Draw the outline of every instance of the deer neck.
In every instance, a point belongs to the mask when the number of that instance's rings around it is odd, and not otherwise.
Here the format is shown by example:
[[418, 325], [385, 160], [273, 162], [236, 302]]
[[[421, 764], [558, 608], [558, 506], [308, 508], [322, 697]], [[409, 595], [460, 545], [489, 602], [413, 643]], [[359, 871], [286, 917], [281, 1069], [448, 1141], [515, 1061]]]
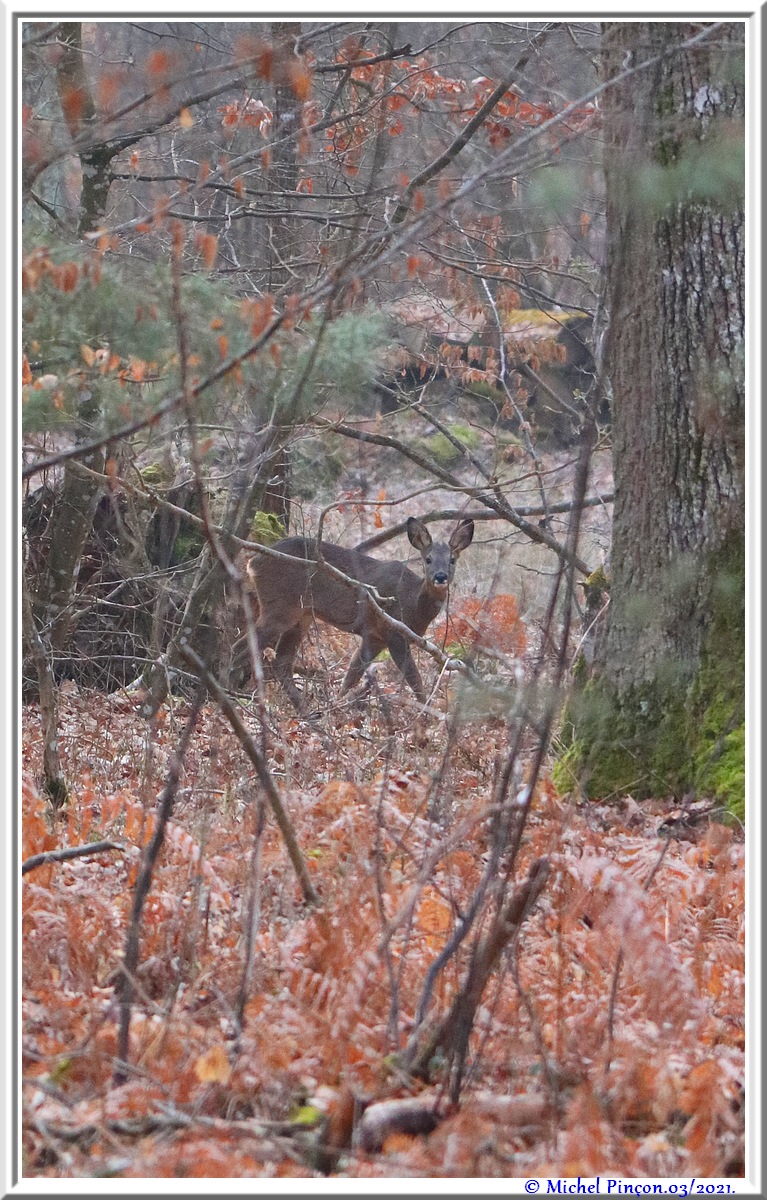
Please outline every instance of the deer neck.
[[440, 595], [429, 588], [428, 584], [424, 582], [421, 587], [416, 605], [415, 617], [412, 630], [422, 636], [426, 629], [439, 614], [444, 605], [445, 597]]

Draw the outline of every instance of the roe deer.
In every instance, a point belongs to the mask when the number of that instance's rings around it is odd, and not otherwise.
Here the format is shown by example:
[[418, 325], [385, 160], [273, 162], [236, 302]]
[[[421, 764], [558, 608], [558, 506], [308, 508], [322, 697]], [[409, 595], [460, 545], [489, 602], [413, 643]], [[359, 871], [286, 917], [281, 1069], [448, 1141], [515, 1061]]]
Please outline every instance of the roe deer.
[[[259, 612], [256, 626], [260, 648], [275, 647], [275, 675], [299, 713], [303, 710], [302, 696], [293, 679], [293, 662], [304, 633], [314, 617], [362, 638], [362, 644], [352, 659], [343, 682], [343, 694], [360, 682], [368, 665], [385, 648], [419, 701], [425, 702], [426, 693], [406, 636], [389, 626], [369, 603], [366, 588], [348, 585], [325, 570], [321, 562], [290, 562], [255, 554], [246, 567], [255, 589]], [[433, 542], [425, 525], [413, 516], [406, 521], [409, 541], [422, 555], [425, 576], [420, 577], [403, 562], [384, 561], [332, 543], [322, 542], [322, 559], [359, 583], [374, 587], [385, 611], [421, 637], [443, 607], [459, 554], [473, 541], [474, 523], [468, 517], [458, 523], [447, 542]], [[288, 537], [276, 543], [272, 549], [302, 559], [316, 559], [316, 542], [302, 537]]]

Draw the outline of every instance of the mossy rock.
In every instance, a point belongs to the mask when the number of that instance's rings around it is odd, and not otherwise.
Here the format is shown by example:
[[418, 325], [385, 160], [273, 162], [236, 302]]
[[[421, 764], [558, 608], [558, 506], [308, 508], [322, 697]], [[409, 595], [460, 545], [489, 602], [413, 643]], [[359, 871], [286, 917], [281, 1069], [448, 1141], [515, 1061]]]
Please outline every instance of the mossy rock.
[[[441, 466], [448, 466], [459, 462], [465, 457], [464, 452], [458, 447], [443, 433], [438, 432], [431, 436], [418, 439], [415, 444], [415, 448], [430, 457]], [[480, 446], [481, 439], [477, 432], [469, 426], [461, 424], [454, 424], [450, 426], [451, 433], [470, 451], [474, 451]]]
[[152, 462], [143, 467], [139, 472], [142, 480], [150, 487], [167, 486], [173, 482], [173, 477], [161, 462]]
[[259, 510], [254, 516], [249, 535], [249, 540], [258, 544], [268, 546], [272, 545], [286, 536], [286, 530], [282, 521], [274, 514]]

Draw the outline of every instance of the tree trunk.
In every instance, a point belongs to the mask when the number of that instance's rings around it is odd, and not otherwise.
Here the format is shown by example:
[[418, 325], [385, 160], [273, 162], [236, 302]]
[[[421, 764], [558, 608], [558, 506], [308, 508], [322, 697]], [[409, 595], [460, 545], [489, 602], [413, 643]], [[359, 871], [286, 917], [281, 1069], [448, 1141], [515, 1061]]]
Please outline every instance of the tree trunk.
[[268, 179], [273, 192], [272, 203], [281, 214], [269, 223], [269, 291], [299, 290], [302, 276], [295, 273], [294, 263], [301, 255], [302, 235], [291, 215], [294, 194], [298, 180], [298, 139], [301, 126], [302, 102], [297, 98], [292, 68], [298, 68], [300, 60], [295, 56], [295, 47], [301, 32], [301, 22], [278, 21], [270, 23], [273, 43], [274, 94], [271, 161]]
[[606, 364], [612, 385], [615, 489], [611, 600], [594, 678], [571, 708], [573, 742], [567, 758], [592, 796], [631, 790], [635, 796], [696, 790], [711, 793], [739, 809], [743, 801], [744, 535], [744, 230], [742, 184], [743, 120], [743, 27], [725, 24], [713, 37], [690, 49], [681, 48], [700, 28], [674, 23], [611, 23], [604, 26], [603, 57], [606, 78], [662, 54], [660, 61], [606, 93], [604, 104], [610, 318]]
[[[56, 66], [56, 78], [63, 114], [74, 143], [90, 127], [95, 125], [97, 113], [83, 61], [82, 26], [80, 22], [63, 22], [58, 35], [62, 46], [61, 57]], [[78, 237], [99, 229], [105, 215], [109, 189], [112, 181], [111, 164], [118, 148], [102, 142], [88, 148], [75, 149], [83, 171], [78, 221]]]

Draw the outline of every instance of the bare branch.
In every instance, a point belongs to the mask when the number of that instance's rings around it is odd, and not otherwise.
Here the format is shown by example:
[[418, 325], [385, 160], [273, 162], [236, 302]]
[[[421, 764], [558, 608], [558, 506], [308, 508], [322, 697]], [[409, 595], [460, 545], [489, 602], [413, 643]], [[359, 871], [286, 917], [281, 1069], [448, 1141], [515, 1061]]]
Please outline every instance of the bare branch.
[[127, 847], [122, 843], [106, 840], [42, 853], [27, 858], [22, 864], [22, 876], [40, 867], [55, 863], [96, 855], [111, 850], [117, 850], [124, 851]]

